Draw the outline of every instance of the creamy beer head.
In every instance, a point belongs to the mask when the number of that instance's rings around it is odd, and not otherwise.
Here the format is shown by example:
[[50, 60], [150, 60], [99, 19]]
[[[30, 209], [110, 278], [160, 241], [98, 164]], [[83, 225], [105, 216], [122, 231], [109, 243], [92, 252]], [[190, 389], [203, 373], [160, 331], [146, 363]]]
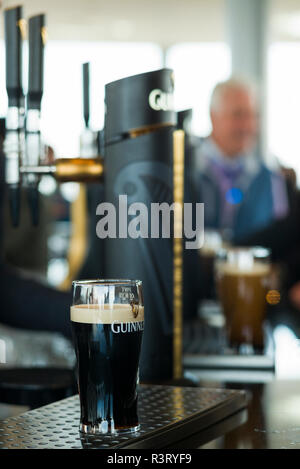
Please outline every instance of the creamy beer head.
[[133, 304], [115, 304], [111, 305], [107, 304], [103, 305], [98, 305], [94, 304], [90, 305], [76, 305], [71, 307], [71, 321], [74, 322], [88, 324], [112, 324], [116, 322], [122, 323], [139, 322], [144, 320], [144, 306]]
[[217, 267], [218, 273], [222, 275], [243, 276], [268, 276], [270, 273], [270, 265], [259, 261], [255, 261], [249, 266], [242, 266], [235, 263], [229, 263], [225, 262], [219, 262]]

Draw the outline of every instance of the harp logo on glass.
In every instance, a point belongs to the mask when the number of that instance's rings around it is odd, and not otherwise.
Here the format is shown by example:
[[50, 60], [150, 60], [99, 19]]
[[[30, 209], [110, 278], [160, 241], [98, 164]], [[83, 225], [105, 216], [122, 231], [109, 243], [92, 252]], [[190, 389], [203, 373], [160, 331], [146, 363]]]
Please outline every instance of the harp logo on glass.
[[198, 249], [202, 247], [204, 242], [204, 203], [187, 203], [181, 204], [175, 202], [169, 205], [167, 202], [157, 203], [151, 203], [150, 208], [145, 204], [141, 202], [134, 202], [128, 206], [127, 201], [127, 195], [119, 195], [118, 205], [117, 209], [112, 203], [106, 202], [101, 203], [97, 206], [96, 213], [100, 218], [96, 226], [96, 233], [99, 239], [112, 238], [129, 238], [133, 239], [144, 238], [150, 238], [154, 239], [163, 238], [185, 238], [185, 249]]

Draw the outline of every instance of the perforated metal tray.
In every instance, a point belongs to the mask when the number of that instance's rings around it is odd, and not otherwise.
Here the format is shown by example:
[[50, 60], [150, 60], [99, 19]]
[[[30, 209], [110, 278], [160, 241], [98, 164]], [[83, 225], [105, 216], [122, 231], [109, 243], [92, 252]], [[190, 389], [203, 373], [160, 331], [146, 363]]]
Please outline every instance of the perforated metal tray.
[[0, 449], [39, 449], [43, 448], [64, 449], [101, 448], [105, 449], [128, 448], [165, 448], [178, 442], [190, 435], [194, 435], [219, 422], [247, 406], [246, 392], [223, 389], [212, 389], [166, 386], [143, 386], [139, 388], [139, 417], [141, 428], [135, 435], [129, 434], [118, 436], [98, 435], [84, 436], [78, 431], [80, 410], [78, 395], [54, 403], [25, 413], [19, 416], [0, 421]]

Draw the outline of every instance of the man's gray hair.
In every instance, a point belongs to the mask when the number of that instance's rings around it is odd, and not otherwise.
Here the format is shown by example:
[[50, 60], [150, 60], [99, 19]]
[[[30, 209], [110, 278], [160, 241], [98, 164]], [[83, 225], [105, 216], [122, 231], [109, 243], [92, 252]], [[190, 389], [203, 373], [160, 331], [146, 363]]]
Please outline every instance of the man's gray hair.
[[244, 90], [252, 96], [255, 101], [258, 97], [258, 90], [256, 84], [245, 79], [236, 77], [232, 77], [225, 81], [218, 83], [213, 90], [211, 95], [210, 102], [210, 111], [217, 111], [220, 107], [221, 100], [226, 91], [234, 89], [235, 90]]

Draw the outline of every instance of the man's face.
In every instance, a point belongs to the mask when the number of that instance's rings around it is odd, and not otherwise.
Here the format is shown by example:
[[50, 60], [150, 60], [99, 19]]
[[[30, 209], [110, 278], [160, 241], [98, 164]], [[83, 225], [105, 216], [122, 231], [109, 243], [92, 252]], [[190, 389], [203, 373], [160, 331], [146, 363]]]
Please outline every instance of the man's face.
[[212, 136], [218, 145], [225, 154], [230, 157], [234, 157], [241, 153], [248, 151], [254, 146], [257, 135], [258, 124], [256, 103], [252, 95], [243, 89], [233, 88], [224, 91], [223, 95], [220, 98], [218, 109], [212, 110], [211, 114], [212, 128]]

